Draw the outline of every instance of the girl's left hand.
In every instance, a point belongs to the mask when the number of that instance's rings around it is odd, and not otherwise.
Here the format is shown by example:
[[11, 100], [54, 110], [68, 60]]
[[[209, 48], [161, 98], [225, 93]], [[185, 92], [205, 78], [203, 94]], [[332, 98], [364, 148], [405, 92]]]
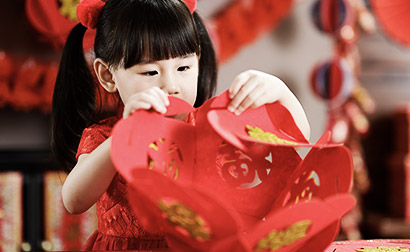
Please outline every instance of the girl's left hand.
[[285, 83], [275, 76], [262, 72], [254, 70], [248, 70], [238, 75], [234, 80], [229, 90], [229, 95], [232, 100], [228, 108], [232, 112], [238, 115], [248, 108], [255, 108], [268, 103], [272, 103], [281, 99], [285, 95], [283, 94], [289, 90]]

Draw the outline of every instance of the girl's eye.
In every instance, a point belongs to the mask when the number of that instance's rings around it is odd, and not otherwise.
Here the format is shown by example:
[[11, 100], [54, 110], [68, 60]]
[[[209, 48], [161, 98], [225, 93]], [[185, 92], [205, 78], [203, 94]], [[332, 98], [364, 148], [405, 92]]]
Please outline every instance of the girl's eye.
[[154, 76], [159, 73], [156, 71], [150, 71], [142, 73], [143, 75], [150, 76]]
[[191, 68], [188, 66], [180, 66], [182, 67], [178, 67], [178, 71], [185, 71]]

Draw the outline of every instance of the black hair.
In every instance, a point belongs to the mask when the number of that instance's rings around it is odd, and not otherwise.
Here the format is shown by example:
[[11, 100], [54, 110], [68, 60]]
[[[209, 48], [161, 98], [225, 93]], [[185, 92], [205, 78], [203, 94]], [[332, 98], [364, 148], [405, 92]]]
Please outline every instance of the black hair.
[[[199, 67], [197, 97], [194, 106], [198, 107], [213, 95], [216, 87], [217, 67], [214, 49], [211, 40], [203, 22], [195, 11], [192, 15], [182, 0], [108, 0], [102, 10], [97, 25], [94, 46], [95, 57], [100, 58], [114, 68], [122, 67], [126, 69], [143, 61], [149, 60], [154, 61], [172, 58], [194, 53], [200, 56]], [[54, 90], [52, 110], [52, 136], [51, 147], [56, 160], [69, 172], [77, 161], [75, 156], [83, 129], [99, 121], [104, 111], [95, 101], [101, 100], [98, 95], [98, 87], [84, 55], [83, 46], [83, 38], [87, 28], [79, 23], [73, 28], [68, 37], [63, 51]]]

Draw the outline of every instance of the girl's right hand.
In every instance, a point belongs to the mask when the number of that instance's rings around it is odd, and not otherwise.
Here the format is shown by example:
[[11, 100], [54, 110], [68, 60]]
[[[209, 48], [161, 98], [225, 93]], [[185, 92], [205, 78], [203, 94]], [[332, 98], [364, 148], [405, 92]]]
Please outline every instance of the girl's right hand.
[[141, 92], [136, 93], [130, 96], [124, 106], [123, 119], [129, 116], [137, 110], [140, 109], [150, 110], [151, 109], [156, 111], [162, 114], [166, 113], [167, 109], [166, 108], [169, 104], [168, 95], [162, 90], [158, 87], [153, 87], [148, 89]]

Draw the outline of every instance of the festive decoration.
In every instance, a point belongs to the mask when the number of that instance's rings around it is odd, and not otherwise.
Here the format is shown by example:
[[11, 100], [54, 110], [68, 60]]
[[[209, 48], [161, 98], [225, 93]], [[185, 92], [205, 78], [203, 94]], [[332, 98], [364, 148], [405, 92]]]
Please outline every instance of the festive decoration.
[[283, 18], [288, 14], [292, 6], [292, 0], [251, 0], [249, 1], [234, 1], [226, 8], [213, 17], [209, 22], [209, 28], [214, 36], [214, 40], [218, 55], [219, 62], [224, 62], [230, 58], [241, 49], [240, 48], [254, 41], [257, 37], [273, 28]]
[[0, 100], [0, 105], [5, 106], [9, 106], [17, 110], [29, 111], [35, 109], [48, 113], [51, 111], [52, 95], [53, 93], [55, 80], [57, 75], [58, 67], [56, 62], [40, 62], [34, 58], [14, 57], [4, 51], [0, 51], [0, 72]]
[[0, 241], [0, 251], [20, 251], [20, 246], [23, 240], [23, 177], [21, 173], [17, 172], [1, 172], [0, 175]]
[[67, 175], [63, 172], [53, 172], [46, 172], [44, 176], [44, 192], [45, 226], [45, 242], [42, 243], [43, 248], [47, 251], [56, 250], [62, 251], [71, 250], [80, 250], [86, 240], [97, 227], [96, 211], [94, 206], [81, 215], [72, 215], [67, 212], [63, 205], [61, 195], [61, 189], [64, 181]]
[[361, 235], [358, 226], [361, 220], [360, 197], [370, 188], [370, 183], [365, 165], [360, 141], [360, 137], [366, 135], [370, 127], [367, 116], [375, 111], [375, 102], [361, 85], [358, 78], [360, 67], [360, 58], [356, 43], [359, 32], [373, 32], [375, 28], [372, 16], [362, 0], [317, 0], [313, 6], [312, 18], [319, 30], [331, 35], [335, 43], [335, 52], [331, 60], [317, 65], [312, 71], [311, 82], [312, 91], [329, 105], [327, 129], [332, 132], [331, 143], [344, 143], [351, 149], [355, 173], [353, 193], [358, 201], [357, 207], [346, 216], [346, 221], [341, 221], [343, 234], [348, 239], [360, 239]]
[[317, 66], [312, 73], [311, 78], [311, 85], [312, 89], [316, 95], [323, 99], [333, 103], [342, 103], [346, 101], [351, 95], [354, 83], [353, 74], [347, 63], [344, 59], [340, 58], [336, 58], [327, 62], [321, 63]]
[[[195, 124], [190, 124], [167, 117], [175, 114], [191, 112], [193, 108], [181, 99], [170, 97], [170, 108], [165, 116], [152, 111], [137, 111], [130, 117], [120, 120], [113, 129], [111, 155], [114, 164], [131, 189], [129, 199], [137, 216], [148, 231], [165, 233], [169, 247], [176, 250], [215, 251], [247, 251], [257, 247], [262, 250], [273, 248], [301, 249], [306, 247], [324, 249], [335, 237], [339, 230], [339, 218], [353, 208], [354, 200], [348, 195], [352, 180], [352, 161], [348, 150], [340, 144], [326, 144], [330, 137], [327, 133], [315, 144], [307, 143], [288, 110], [278, 103], [266, 105], [246, 111], [237, 117], [227, 110], [229, 102], [228, 93], [224, 93], [208, 101], [195, 112]], [[250, 137], [248, 129], [250, 124], [260, 128], [266, 134], [274, 134], [276, 139], [287, 140], [271, 142], [263, 138]], [[295, 146], [306, 146], [313, 147], [303, 161], [295, 150]], [[276, 243], [276, 234], [289, 234], [288, 240]], [[288, 144], [290, 138], [294, 144]]]
[[371, 0], [370, 2], [372, 9], [376, 16], [379, 22], [383, 27], [386, 34], [396, 41], [404, 45], [409, 46], [410, 44], [410, 35], [408, 31], [408, 28], [410, 24], [410, 18], [408, 14], [408, 11], [410, 7], [410, 3], [405, 0]]
[[[78, 19], [74, 15], [76, 7], [80, 0], [26, 0], [26, 14], [34, 29], [38, 31], [42, 39], [52, 44], [53, 48], [57, 51], [61, 51], [65, 43], [66, 38], [73, 27], [78, 23]], [[84, 40], [84, 48], [88, 49], [92, 48], [95, 34], [95, 31], [87, 31]]]
[[353, 21], [353, 13], [351, 8], [347, 0], [321, 0], [314, 3], [312, 10], [312, 15], [314, 23], [319, 30], [331, 34], [335, 34], [339, 32], [345, 25], [351, 25]]

